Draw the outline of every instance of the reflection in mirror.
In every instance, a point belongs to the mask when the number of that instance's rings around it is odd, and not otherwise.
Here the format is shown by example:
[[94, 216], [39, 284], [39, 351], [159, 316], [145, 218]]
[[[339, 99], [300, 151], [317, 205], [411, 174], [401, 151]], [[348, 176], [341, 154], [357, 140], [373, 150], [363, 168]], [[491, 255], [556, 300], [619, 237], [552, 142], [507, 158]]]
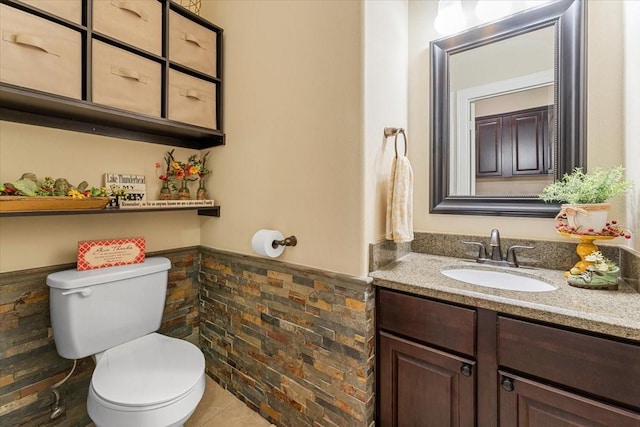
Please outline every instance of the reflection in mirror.
[[577, 166], [584, 166], [584, 59], [583, 46], [584, 6], [582, 0], [559, 0], [547, 5], [530, 10], [432, 42], [431, 85], [431, 140], [432, 150], [431, 173], [431, 212], [440, 213], [524, 216], [554, 216], [558, 206], [545, 204], [536, 197], [546, 185]]
[[555, 130], [555, 124], [542, 123], [549, 120], [549, 114], [537, 114], [536, 109], [555, 110], [554, 64], [555, 27], [551, 26], [451, 55], [449, 59], [450, 120], [452, 127], [450, 142], [451, 163], [450, 178], [450, 195], [538, 195], [544, 186], [553, 180], [552, 160]]

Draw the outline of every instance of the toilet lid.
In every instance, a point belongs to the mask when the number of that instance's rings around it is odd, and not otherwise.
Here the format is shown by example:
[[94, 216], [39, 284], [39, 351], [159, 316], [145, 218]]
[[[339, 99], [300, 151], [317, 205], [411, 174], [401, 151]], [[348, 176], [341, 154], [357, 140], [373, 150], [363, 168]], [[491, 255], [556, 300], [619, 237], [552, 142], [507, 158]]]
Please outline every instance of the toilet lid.
[[94, 371], [92, 379], [92, 387], [101, 398], [118, 405], [127, 406], [146, 406], [164, 403], [179, 397], [194, 387], [203, 374], [205, 366], [203, 354], [196, 346], [186, 341], [153, 333], [107, 350], [99, 360]]

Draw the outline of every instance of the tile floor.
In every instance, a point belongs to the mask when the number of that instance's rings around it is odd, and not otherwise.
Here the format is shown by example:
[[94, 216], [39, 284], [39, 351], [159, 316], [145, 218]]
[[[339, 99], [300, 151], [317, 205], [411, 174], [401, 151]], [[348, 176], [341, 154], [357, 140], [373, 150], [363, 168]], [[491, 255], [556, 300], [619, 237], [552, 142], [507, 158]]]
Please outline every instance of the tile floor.
[[189, 420], [185, 423], [185, 427], [269, 427], [273, 425], [249, 408], [229, 392], [224, 389], [213, 380], [207, 376], [206, 390], [196, 410]]

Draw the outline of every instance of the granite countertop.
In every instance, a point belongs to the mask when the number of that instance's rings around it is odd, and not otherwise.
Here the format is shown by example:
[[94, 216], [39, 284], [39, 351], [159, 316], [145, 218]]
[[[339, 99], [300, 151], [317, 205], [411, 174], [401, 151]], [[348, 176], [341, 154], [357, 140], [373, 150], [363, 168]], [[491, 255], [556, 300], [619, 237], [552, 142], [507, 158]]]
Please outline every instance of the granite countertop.
[[[563, 275], [564, 271], [525, 267], [515, 268], [489, 266], [470, 260], [415, 253], [409, 253], [395, 262], [370, 273], [374, 285], [438, 299], [552, 323], [634, 340], [640, 340], [640, 293], [622, 283], [617, 291], [603, 290], [592, 290], [573, 287], [568, 285]], [[556, 286], [558, 290], [546, 292], [528, 292], [503, 290], [468, 284], [445, 276], [439, 272], [450, 267], [476, 268], [506, 271], [516, 274], [535, 277]]]

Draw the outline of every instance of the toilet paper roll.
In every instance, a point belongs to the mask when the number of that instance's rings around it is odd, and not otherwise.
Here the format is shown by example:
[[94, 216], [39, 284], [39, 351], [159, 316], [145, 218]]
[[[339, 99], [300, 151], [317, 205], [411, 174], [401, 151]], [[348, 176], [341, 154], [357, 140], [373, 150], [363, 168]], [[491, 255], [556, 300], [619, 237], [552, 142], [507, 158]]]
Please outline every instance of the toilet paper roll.
[[274, 249], [271, 244], [275, 240], [283, 240], [284, 238], [283, 234], [277, 230], [261, 229], [255, 233], [252, 239], [252, 247], [255, 252], [261, 255], [273, 258], [280, 256], [283, 252], [285, 248], [284, 246], [279, 246]]

